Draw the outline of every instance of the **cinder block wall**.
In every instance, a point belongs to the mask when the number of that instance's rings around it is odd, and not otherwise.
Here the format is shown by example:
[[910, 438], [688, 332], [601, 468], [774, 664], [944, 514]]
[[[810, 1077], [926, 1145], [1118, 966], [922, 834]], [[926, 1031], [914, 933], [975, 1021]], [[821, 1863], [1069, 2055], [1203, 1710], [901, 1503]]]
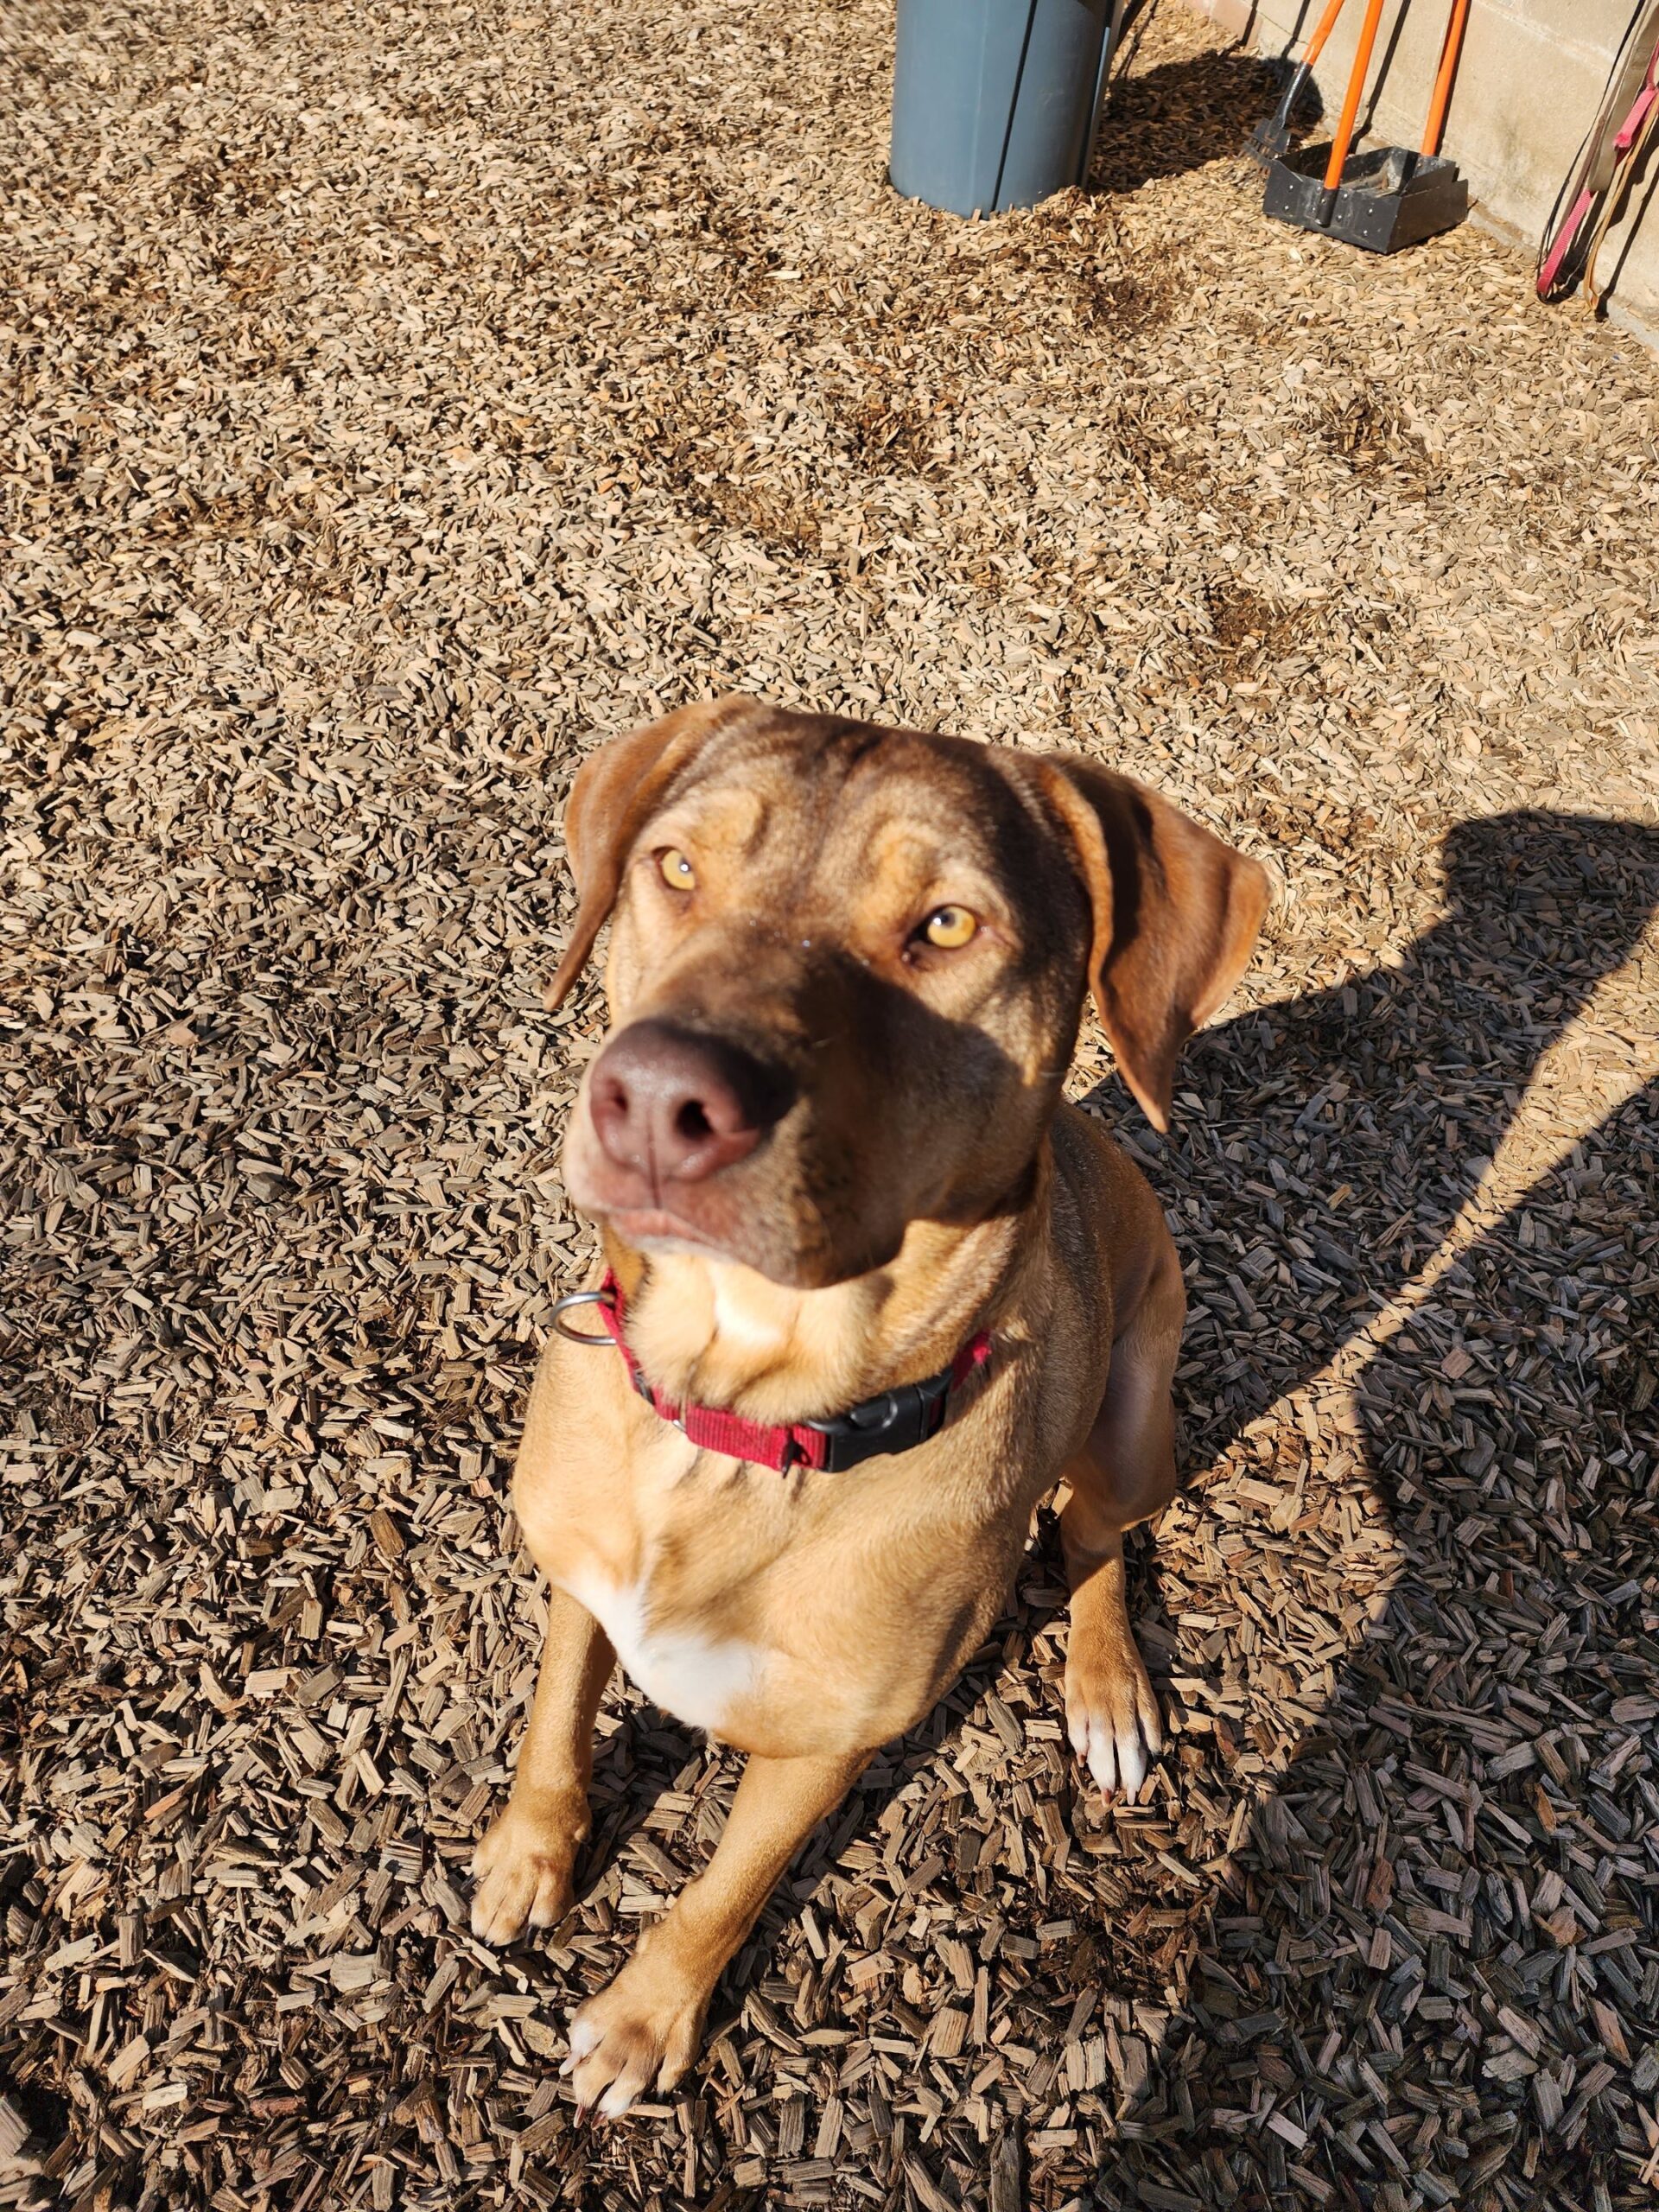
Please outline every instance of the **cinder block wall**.
[[[1473, 0], [1443, 147], [1469, 178], [1480, 220], [1534, 249], [1605, 92], [1616, 53], [1634, 11], [1635, 0]], [[1415, 145], [1421, 137], [1451, 0], [1390, 0], [1384, 10], [1370, 77], [1380, 88], [1360, 111], [1374, 141]], [[1659, 159], [1650, 158], [1627, 216], [1602, 247], [1597, 273], [1604, 285], [1618, 269], [1609, 311], [1659, 343]], [[1297, 53], [1323, 9], [1319, 0], [1192, 0], [1263, 55]], [[1339, 109], [1364, 10], [1363, 0], [1350, 0], [1315, 73], [1328, 118]]]

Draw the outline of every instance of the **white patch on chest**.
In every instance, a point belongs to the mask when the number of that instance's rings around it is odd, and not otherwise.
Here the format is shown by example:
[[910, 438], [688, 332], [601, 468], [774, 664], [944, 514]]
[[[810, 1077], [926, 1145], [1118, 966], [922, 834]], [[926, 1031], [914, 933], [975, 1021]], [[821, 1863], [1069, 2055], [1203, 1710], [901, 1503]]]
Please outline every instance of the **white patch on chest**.
[[687, 1725], [716, 1733], [736, 1702], [756, 1690], [764, 1656], [760, 1648], [739, 1639], [711, 1639], [685, 1626], [652, 1629], [646, 1617], [646, 1585], [642, 1581], [620, 1584], [589, 1568], [561, 1579], [561, 1586], [601, 1624], [627, 1674], [657, 1704]]

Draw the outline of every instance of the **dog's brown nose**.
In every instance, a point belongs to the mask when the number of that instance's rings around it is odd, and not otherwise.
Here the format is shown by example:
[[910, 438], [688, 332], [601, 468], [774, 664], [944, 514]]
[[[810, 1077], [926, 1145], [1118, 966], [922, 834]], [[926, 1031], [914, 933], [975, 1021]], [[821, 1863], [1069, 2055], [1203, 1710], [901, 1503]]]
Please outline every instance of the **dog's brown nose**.
[[787, 1078], [728, 1039], [683, 1030], [664, 1021], [644, 1020], [628, 1026], [608, 1043], [594, 1067], [589, 1090], [590, 1114], [601, 1147], [614, 1165], [657, 1179], [688, 1183], [705, 1179], [749, 1154], [787, 1109], [792, 1089]]

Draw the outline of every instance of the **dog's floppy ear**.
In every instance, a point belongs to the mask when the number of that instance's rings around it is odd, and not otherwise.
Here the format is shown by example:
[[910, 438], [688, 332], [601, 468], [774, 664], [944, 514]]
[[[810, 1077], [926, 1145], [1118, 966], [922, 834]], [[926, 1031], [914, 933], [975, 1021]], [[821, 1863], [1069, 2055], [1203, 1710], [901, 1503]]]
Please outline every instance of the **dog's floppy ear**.
[[587, 757], [574, 781], [563, 818], [564, 837], [580, 902], [567, 948], [544, 993], [549, 1011], [557, 1007], [581, 972], [616, 899], [628, 853], [641, 828], [664, 797], [671, 783], [722, 727], [760, 703], [739, 695], [685, 707], [648, 726], [609, 741]]
[[1100, 1019], [1128, 1084], [1156, 1128], [1167, 1129], [1176, 1062], [1184, 1042], [1218, 1008], [1247, 965], [1268, 899], [1268, 877], [1258, 863], [1237, 853], [1154, 792], [1075, 755], [1046, 760], [1041, 772], [1047, 797], [1077, 847], [1093, 912], [1093, 939], [1088, 969]]

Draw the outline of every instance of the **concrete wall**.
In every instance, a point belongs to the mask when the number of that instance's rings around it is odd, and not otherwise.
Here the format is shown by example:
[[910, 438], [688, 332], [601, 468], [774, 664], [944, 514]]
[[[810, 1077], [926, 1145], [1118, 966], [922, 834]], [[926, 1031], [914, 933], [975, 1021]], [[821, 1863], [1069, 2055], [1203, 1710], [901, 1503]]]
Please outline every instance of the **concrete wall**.
[[[1442, 149], [1460, 163], [1478, 201], [1478, 219], [1534, 250], [1602, 98], [1617, 51], [1634, 11], [1636, 0], [1473, 0]], [[1421, 137], [1451, 0], [1388, 0], [1372, 63], [1370, 92], [1360, 115], [1374, 140], [1415, 146]], [[1648, 199], [1659, 200], [1659, 159], [1650, 156], [1624, 220], [1605, 240], [1597, 265], [1604, 287], [1618, 270], [1609, 312], [1659, 343], [1659, 205], [1643, 211]], [[1321, 0], [1197, 0], [1195, 3], [1265, 55], [1296, 52], [1322, 10]], [[1328, 118], [1338, 111], [1364, 9], [1363, 0], [1350, 0], [1316, 72]]]

